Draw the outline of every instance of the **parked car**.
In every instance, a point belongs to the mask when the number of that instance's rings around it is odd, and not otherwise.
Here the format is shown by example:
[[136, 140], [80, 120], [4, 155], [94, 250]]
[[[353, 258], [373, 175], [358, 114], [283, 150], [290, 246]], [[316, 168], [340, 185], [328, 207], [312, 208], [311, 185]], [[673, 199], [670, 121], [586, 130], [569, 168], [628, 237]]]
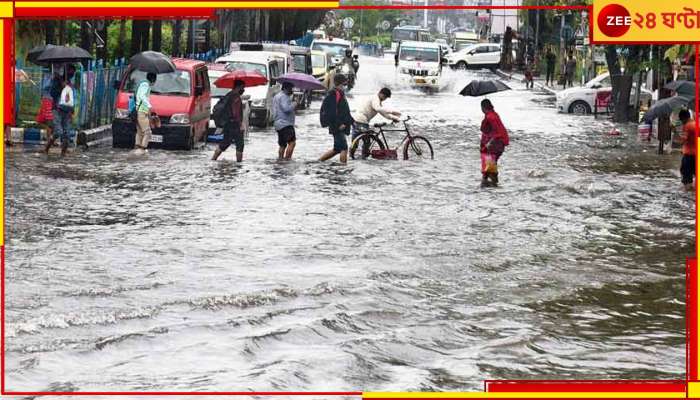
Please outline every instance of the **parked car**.
[[[149, 146], [173, 149], [193, 149], [197, 143], [204, 142], [210, 117], [211, 105], [211, 90], [205, 63], [201, 61], [175, 58], [173, 62], [178, 70], [171, 73], [158, 74], [157, 79], [151, 90], [150, 100], [153, 112], [157, 113], [161, 121], [161, 127], [153, 129]], [[130, 148], [134, 146], [136, 129], [134, 124], [129, 118], [128, 104], [139, 82], [146, 79], [145, 72], [128, 67], [123, 79], [114, 85], [119, 89], [115, 104], [115, 114], [112, 124], [113, 147]]]
[[272, 98], [281, 90], [281, 86], [276, 79], [284, 73], [286, 60], [276, 52], [256, 51], [235, 51], [218, 58], [215, 63], [226, 65], [228, 71], [239, 70], [255, 71], [268, 78], [268, 83], [264, 85], [246, 88], [246, 93], [250, 95], [251, 101], [251, 108], [250, 121], [254, 126], [261, 127], [265, 127], [271, 125], [273, 120], [272, 111]]
[[[471, 67], [486, 68], [494, 68], [499, 65], [501, 56], [501, 45], [497, 43], [477, 43], [469, 46], [461, 50], [451, 53], [446, 56], [449, 65], [454, 68], [461, 69], [466, 69]], [[513, 59], [515, 59], [515, 51], [513, 51]]]
[[[610, 76], [607, 72], [594, 78], [581, 87], [575, 87], [567, 89], [557, 93], [556, 98], [556, 107], [559, 112], [579, 114], [583, 115], [592, 113], [595, 107], [595, 102], [596, 94], [600, 91], [611, 91], [612, 87]], [[652, 98], [652, 93], [646, 89], [642, 88], [640, 97], [642, 102], [650, 103]], [[637, 85], [633, 83], [633, 90], [629, 100], [631, 105], [634, 101], [634, 91]]]
[[[218, 78], [229, 72], [224, 64], [210, 64], [208, 67], [208, 76], [211, 88], [211, 109], [212, 113], [216, 104], [227, 94], [231, 91], [231, 89], [225, 88], [218, 88], [213, 84]], [[241, 131], [245, 134], [247, 134], [249, 130], [249, 123], [251, 110], [250, 103], [250, 95], [246, 94], [242, 95], [243, 105], [243, 117], [241, 127]], [[221, 129], [216, 127], [214, 120], [210, 120], [208, 126], [208, 135], [216, 134]]]

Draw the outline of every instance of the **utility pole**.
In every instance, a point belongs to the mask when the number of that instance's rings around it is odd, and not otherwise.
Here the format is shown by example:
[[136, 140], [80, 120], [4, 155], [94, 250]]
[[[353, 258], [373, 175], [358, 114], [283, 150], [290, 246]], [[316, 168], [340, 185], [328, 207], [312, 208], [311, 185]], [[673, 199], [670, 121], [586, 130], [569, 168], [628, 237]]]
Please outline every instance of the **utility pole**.
[[[539, 16], [540, 10], [538, 9], [540, 8], [536, 9], [536, 21], [535, 42], [535, 53], [537, 54], [539, 50], [538, 43], [539, 45], [539, 36], [540, 18], [540, 14]], [[539, 6], [539, 0], [536, 0], [536, 6]]]
[[359, 36], [359, 42], [362, 43], [363, 24], [363, 9], [360, 9], [360, 17]]
[[428, 4], [428, 0], [424, 0], [424, 4], [426, 7], [424, 10], [423, 26], [426, 28], [428, 27], [428, 10], [427, 8]]

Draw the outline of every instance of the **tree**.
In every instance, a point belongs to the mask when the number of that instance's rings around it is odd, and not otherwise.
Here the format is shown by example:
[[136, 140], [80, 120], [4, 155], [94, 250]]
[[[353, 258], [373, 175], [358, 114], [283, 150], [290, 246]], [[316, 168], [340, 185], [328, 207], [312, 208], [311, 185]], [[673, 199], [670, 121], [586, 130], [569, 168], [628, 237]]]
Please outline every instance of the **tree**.
[[162, 20], [153, 20], [152, 39], [152, 50], [160, 52], [162, 48]]
[[171, 52], [173, 56], [179, 55], [181, 51], [181, 45], [180, 47], [181, 38], [182, 24], [182, 20], [175, 20], [173, 24], [174, 24], [172, 40], [172, 50]]
[[97, 59], [108, 60], [109, 58], [108, 35], [108, 30], [110, 22], [109, 20], [101, 20], [97, 22], [97, 27], [96, 25], [97, 32], [104, 43], [98, 46], [96, 50]]
[[58, 35], [58, 40], [57, 45], [62, 45], [66, 43], [66, 21], [64, 20], [60, 20], [59, 22]]
[[141, 46], [142, 41], [141, 37], [143, 29], [143, 21], [139, 20], [133, 20], [132, 23], [131, 41], [131, 45], [130, 49], [129, 56], [139, 53]]
[[145, 51], [150, 49], [149, 41], [150, 39], [150, 30], [151, 22], [147, 20], [143, 22], [141, 36], [141, 42], [140, 51]]
[[126, 31], [126, 24], [127, 22], [125, 18], [120, 20], [117, 46], [113, 56], [118, 59], [125, 57], [125, 53]]
[[92, 48], [92, 33], [87, 20], [82, 20], [80, 23], [80, 47], [90, 52], [92, 51], [91, 46]]
[[44, 22], [45, 40], [45, 44], [55, 44], [55, 34], [56, 22], [52, 20], [46, 20]]

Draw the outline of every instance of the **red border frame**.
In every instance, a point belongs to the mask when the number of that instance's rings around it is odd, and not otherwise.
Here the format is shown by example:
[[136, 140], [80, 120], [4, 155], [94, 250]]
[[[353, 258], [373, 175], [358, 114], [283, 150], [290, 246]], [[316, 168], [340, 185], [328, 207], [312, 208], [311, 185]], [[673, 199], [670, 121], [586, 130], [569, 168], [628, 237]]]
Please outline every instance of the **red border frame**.
[[[698, 358], [698, 331], [692, 327], [697, 327], [698, 311], [697, 259], [688, 259], [686, 267], [686, 381], [582, 380], [541, 381], [535, 380], [484, 380], [484, 392], [629, 392], [687, 392], [687, 383], [698, 380], [697, 362]], [[123, 18], [145, 18], [154, 19], [153, 14], [162, 14], [163, 8], [121, 8], [67, 9], [58, 7], [39, 9], [31, 8], [17, 9], [13, 18], [4, 19], [4, 43], [7, 50], [4, 54], [6, 90], [4, 94], [5, 106], [3, 111], [6, 126], [14, 123], [14, 77], [10, 67], [14, 65], [14, 19], [39, 18], [45, 17], [78, 19], [92, 17]], [[361, 396], [363, 392], [353, 391], [278, 392], [271, 391], [257, 392], [224, 391], [220, 392], [177, 392], [171, 391], [155, 392], [122, 391], [104, 392], [6, 392], [5, 387], [5, 256], [5, 245], [0, 247], [0, 307], [0, 315], [3, 331], [0, 340], [0, 395], [32, 396], [49, 395], [106, 396], [121, 395], [144, 396], [219, 396], [223, 395], [234, 396]], [[403, 6], [341, 6], [337, 9], [397, 9], [412, 10], [433, 9], [442, 10], [475, 9], [526, 9], [587, 10], [592, 18], [594, 6]], [[183, 9], [177, 13], [171, 8], [168, 12], [171, 17], [185, 18], [212, 18], [217, 8], [199, 8]], [[665, 42], [656, 44], [696, 44], [695, 58], [696, 82], [700, 87], [700, 78], [698, 61], [700, 50], [699, 42]], [[592, 42], [592, 23], [588, 22], [590, 44], [649, 44], [644, 42]], [[699, 97], [696, 92], [696, 127], [700, 129], [700, 120], [697, 116], [700, 110]], [[698, 228], [696, 207], [696, 239]], [[294, 1], [289, 1], [292, 9]], [[394, 400], [402, 397], [390, 397]], [[87, 2], [91, 0], [77, 0]]]

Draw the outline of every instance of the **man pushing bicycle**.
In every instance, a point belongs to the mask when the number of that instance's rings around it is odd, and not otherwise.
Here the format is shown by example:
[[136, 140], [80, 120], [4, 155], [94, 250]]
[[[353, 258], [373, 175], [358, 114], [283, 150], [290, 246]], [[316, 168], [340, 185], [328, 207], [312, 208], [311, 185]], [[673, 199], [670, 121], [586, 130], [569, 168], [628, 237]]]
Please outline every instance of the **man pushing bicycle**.
[[[354, 122], [352, 126], [352, 139], [353, 141], [360, 135], [370, 129], [370, 121], [379, 113], [385, 118], [392, 120], [394, 122], [398, 122], [402, 113], [384, 107], [383, 102], [387, 99], [391, 97], [391, 90], [385, 87], [380, 90], [376, 95], [366, 98], [352, 115]], [[369, 142], [364, 140], [362, 149], [363, 158], [369, 156]]]

